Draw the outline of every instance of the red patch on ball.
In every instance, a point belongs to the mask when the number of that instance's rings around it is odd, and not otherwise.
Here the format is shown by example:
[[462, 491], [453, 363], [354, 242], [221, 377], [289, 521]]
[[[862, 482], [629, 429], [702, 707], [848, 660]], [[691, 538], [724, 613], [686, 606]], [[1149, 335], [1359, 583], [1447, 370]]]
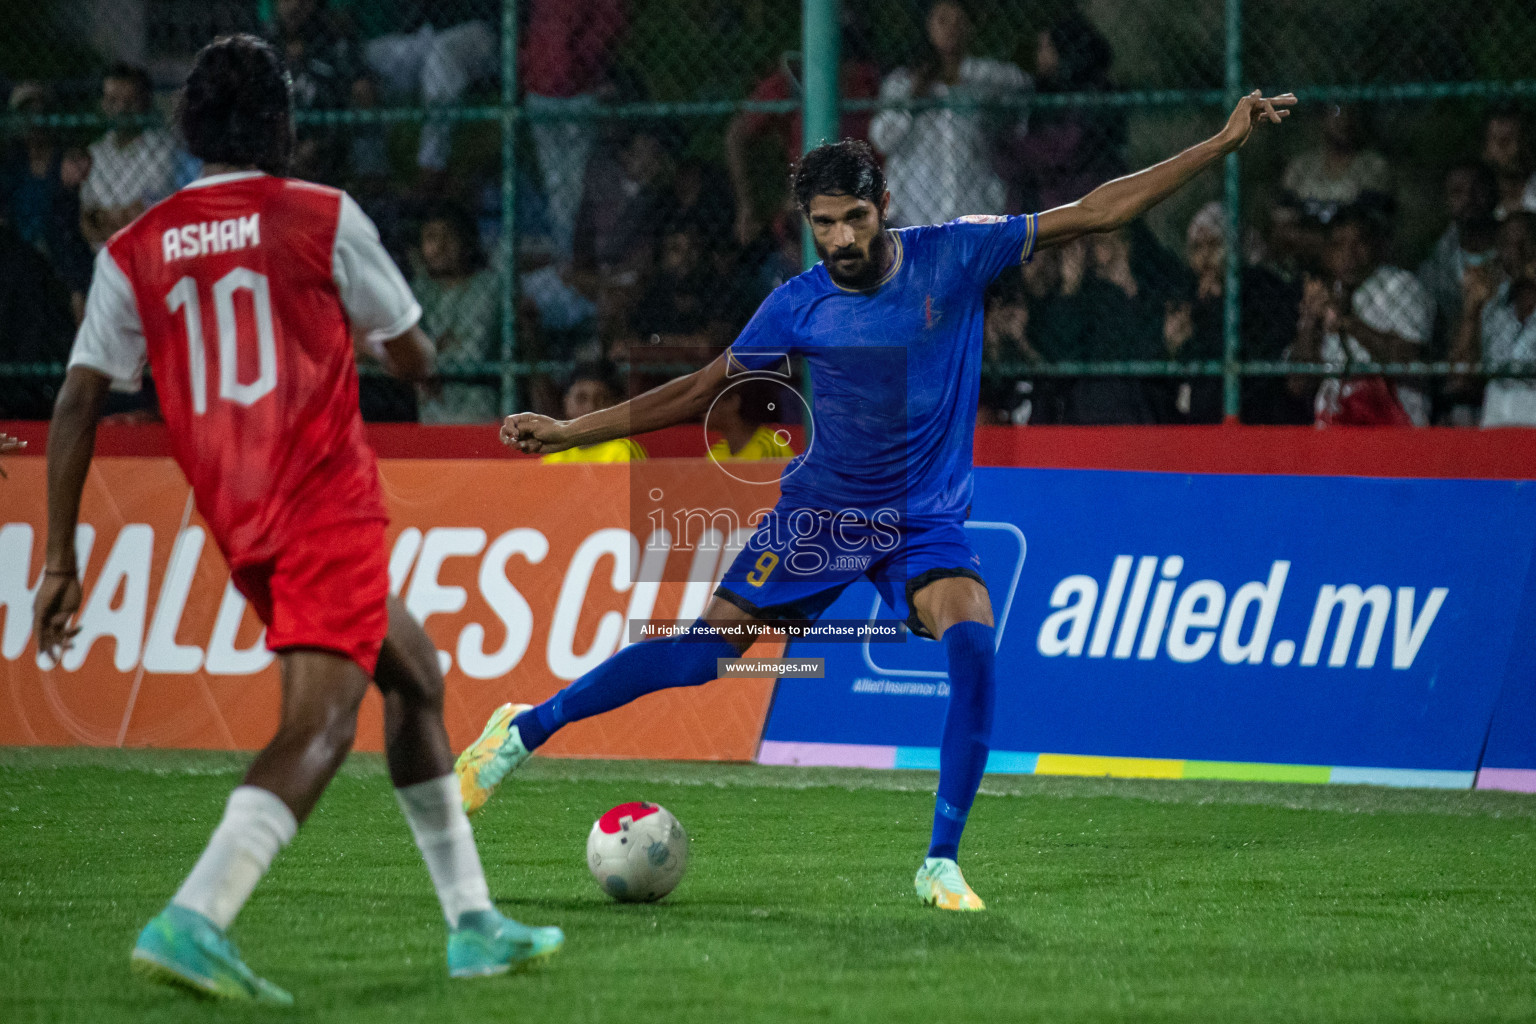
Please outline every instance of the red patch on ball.
[[622, 804], [614, 807], [602, 815], [598, 823], [600, 829], [605, 833], [613, 834], [620, 831], [622, 819], [628, 817], [634, 822], [657, 812], [658, 806], [648, 802], [641, 801]]

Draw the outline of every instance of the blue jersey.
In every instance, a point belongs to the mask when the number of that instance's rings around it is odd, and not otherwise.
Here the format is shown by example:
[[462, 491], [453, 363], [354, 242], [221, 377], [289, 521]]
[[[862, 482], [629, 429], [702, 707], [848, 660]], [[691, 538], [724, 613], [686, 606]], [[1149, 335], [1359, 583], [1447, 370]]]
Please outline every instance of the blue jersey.
[[963, 519], [972, 495], [972, 452], [982, 358], [985, 291], [1001, 271], [1031, 258], [1036, 232], [1036, 214], [1016, 217], [978, 217], [890, 232], [895, 258], [878, 285], [861, 292], [836, 285], [822, 263], [777, 288], [765, 301], [728, 352], [732, 374], [776, 370], [790, 354], [804, 357], [813, 388], [811, 447], [787, 466], [781, 485], [781, 507], [860, 511], [914, 522]]

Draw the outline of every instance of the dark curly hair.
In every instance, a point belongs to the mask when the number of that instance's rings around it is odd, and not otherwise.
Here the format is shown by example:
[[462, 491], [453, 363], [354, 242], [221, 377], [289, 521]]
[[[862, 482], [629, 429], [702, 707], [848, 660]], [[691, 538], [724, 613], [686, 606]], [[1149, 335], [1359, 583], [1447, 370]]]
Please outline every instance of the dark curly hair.
[[217, 38], [199, 52], [176, 105], [176, 120], [190, 153], [205, 162], [257, 168], [273, 175], [287, 174], [294, 147], [291, 80], [276, 50], [267, 42], [248, 33]]
[[791, 177], [791, 187], [796, 203], [803, 212], [808, 213], [811, 200], [818, 195], [844, 195], [868, 201], [878, 206], [887, 187], [882, 169], [870, 145], [860, 140], [845, 139], [835, 143], [825, 143], [806, 153], [794, 168]]

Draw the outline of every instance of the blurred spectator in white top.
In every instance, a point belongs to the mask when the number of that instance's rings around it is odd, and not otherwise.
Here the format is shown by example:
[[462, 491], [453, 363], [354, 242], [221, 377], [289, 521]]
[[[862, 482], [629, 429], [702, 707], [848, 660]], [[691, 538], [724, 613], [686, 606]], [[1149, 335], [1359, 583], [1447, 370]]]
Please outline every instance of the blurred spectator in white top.
[[[1536, 272], [1536, 213], [1518, 209], [1507, 217], [1498, 230], [1498, 263], [1468, 270], [1462, 318], [1452, 350], [1452, 361], [1463, 362], [1483, 361], [1489, 363], [1536, 362]], [[1536, 379], [1495, 378], [1488, 381], [1483, 392], [1481, 423], [1483, 427], [1506, 426], [1536, 426]]]
[[[411, 287], [422, 307], [421, 327], [436, 344], [438, 371], [469, 370], [495, 355], [500, 294], [496, 273], [488, 268], [473, 216], [459, 204], [442, 203], [428, 209], [421, 226], [419, 267]], [[419, 386], [418, 408], [421, 423], [486, 423], [497, 418], [497, 389], [490, 384], [436, 379]]]
[[[94, 249], [99, 249], [113, 234], [131, 222], [146, 209], [175, 191], [178, 162], [176, 144], [172, 135], [164, 129], [126, 126], [112, 129], [90, 146], [91, 168], [81, 189], [81, 230]], [[152, 85], [146, 70], [124, 63], [114, 64], [104, 76], [100, 112], [110, 118], [146, 115], [152, 107]]]
[[[1431, 335], [1433, 311], [1429, 295], [1411, 272], [1382, 263], [1388, 231], [1380, 215], [1357, 205], [1342, 207], [1328, 223], [1323, 257], [1325, 277], [1308, 277], [1304, 286], [1296, 336], [1289, 355], [1294, 361], [1331, 363], [1346, 371], [1350, 363], [1402, 363], [1422, 360]], [[1342, 378], [1292, 377], [1293, 394], [1312, 397], [1318, 425], [1428, 425], [1431, 411], [1428, 396], [1416, 382], [1367, 375]]]
[[1026, 94], [1032, 89], [1029, 77], [1015, 64], [967, 54], [974, 26], [958, 0], [939, 0], [928, 10], [925, 53], [914, 67], [895, 70], [883, 82], [880, 98], [886, 101], [925, 100], [955, 101], [972, 109], [882, 110], [873, 120], [870, 133], [872, 144], [886, 157], [886, 174], [892, 196], [889, 217], [897, 225], [940, 223], [968, 214], [1003, 213], [1007, 199], [1006, 185], [993, 168], [994, 154], [1003, 135], [1023, 118], [1022, 109], [976, 109], [973, 105]]
[[1536, 174], [1530, 141], [1524, 121], [1518, 108], [1502, 107], [1494, 110], [1485, 120], [1482, 159], [1493, 168], [1498, 177], [1498, 198], [1495, 213], [1500, 220], [1516, 209], [1536, 210]]
[[[457, 0], [453, 3], [436, 4], [421, 0], [396, 0], [389, 4], [368, 4], [393, 10], [394, 30], [367, 40], [362, 47], [364, 61], [380, 80], [390, 101], [420, 102], [432, 108], [455, 104], [476, 80], [495, 78], [499, 72], [500, 45], [491, 19], [499, 16], [500, 5], [478, 0]], [[452, 122], [442, 118], [429, 118], [423, 123], [417, 154], [418, 169], [423, 173], [424, 190], [433, 190], [443, 182], [450, 153]], [[377, 20], [365, 18], [365, 5], [354, 5], [354, 12], [366, 30]]]
[[1365, 147], [1367, 131], [1363, 114], [1358, 107], [1334, 106], [1324, 117], [1321, 148], [1300, 154], [1287, 164], [1282, 179], [1283, 188], [1302, 203], [1307, 213], [1326, 223], [1338, 209], [1373, 194], [1390, 199], [1394, 190], [1390, 165], [1380, 153]]
[[1495, 240], [1497, 224], [1494, 214], [1497, 192], [1496, 176], [1488, 165], [1477, 161], [1462, 161], [1452, 166], [1446, 173], [1444, 181], [1445, 199], [1451, 222], [1419, 269], [1417, 275], [1435, 304], [1434, 352], [1437, 358], [1446, 352], [1452, 335], [1461, 319], [1462, 287], [1467, 270], [1493, 261], [1497, 256]]

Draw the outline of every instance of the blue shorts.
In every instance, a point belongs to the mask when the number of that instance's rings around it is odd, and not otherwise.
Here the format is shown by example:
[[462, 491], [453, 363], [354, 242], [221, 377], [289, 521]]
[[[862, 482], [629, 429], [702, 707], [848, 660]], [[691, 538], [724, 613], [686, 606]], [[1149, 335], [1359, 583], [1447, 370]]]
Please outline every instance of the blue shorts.
[[874, 521], [852, 510], [835, 512], [777, 507], [764, 519], [723, 577], [716, 595], [763, 621], [786, 619], [812, 621], [820, 617], [849, 584], [866, 577], [877, 589], [884, 603], [918, 636], [933, 639], [916, 614], [911, 602], [918, 590], [939, 579], [963, 576], [984, 584], [979, 559], [970, 546], [961, 520], [919, 525]]

